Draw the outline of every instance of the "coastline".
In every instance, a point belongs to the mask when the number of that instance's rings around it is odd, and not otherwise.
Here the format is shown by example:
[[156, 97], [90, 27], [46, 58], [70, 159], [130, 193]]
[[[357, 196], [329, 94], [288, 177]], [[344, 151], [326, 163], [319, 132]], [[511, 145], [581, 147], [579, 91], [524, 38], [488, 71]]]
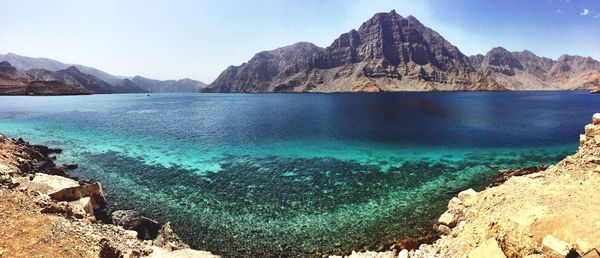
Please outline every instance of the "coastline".
[[68, 170], [77, 168], [77, 164], [68, 164], [58, 167], [54, 164], [52, 155], [61, 153], [62, 149], [53, 149], [39, 145], [32, 145], [21, 139], [12, 139], [0, 134], [0, 202], [3, 208], [0, 212], [0, 257], [65, 257], [69, 256], [84, 257], [217, 257], [209, 252], [193, 250], [174, 233], [169, 222], [161, 224], [133, 210], [108, 211], [100, 182], [81, 181], [68, 175]]
[[512, 172], [504, 171], [502, 179], [508, 179], [502, 183], [498, 182], [479, 192], [470, 189], [463, 191], [449, 201], [447, 211], [441, 215], [435, 227], [442, 236], [430, 244], [423, 244], [413, 249], [405, 249], [400, 246], [385, 252], [354, 252], [347, 257], [400, 257], [404, 258], [445, 257], [466, 257], [470, 258], [485, 257], [493, 258], [512, 257], [600, 257], [600, 217], [594, 208], [600, 205], [600, 193], [596, 190], [600, 182], [600, 114], [594, 114], [591, 124], [585, 125], [585, 134], [580, 135], [580, 146], [576, 153], [539, 172], [534, 169], [517, 170]]
[[[580, 136], [580, 147], [575, 154], [540, 172], [535, 170], [504, 171], [502, 180], [480, 192], [469, 189], [460, 193], [448, 203], [448, 209], [439, 219], [435, 227], [440, 233], [440, 238], [406, 239], [389, 247], [389, 251], [352, 253], [349, 257], [563, 257], [570, 253], [584, 254], [600, 246], [600, 216], [594, 214], [594, 206], [600, 205], [600, 194], [593, 189], [600, 183], [600, 114], [595, 114], [591, 125], [585, 126], [585, 135]], [[0, 224], [0, 257], [33, 257], [42, 250], [54, 251], [56, 256], [109, 257], [216, 257], [210, 253], [189, 249], [171, 230], [169, 224], [161, 225], [156, 235], [140, 237], [140, 232], [110, 223], [111, 217], [102, 207], [103, 198], [101, 185], [96, 182], [84, 182], [68, 176], [67, 170], [76, 165], [68, 164], [56, 168], [51, 155], [61, 151], [43, 146], [32, 145], [20, 139], [16, 140], [0, 135], [0, 192], [5, 210], [0, 213], [5, 222]], [[42, 241], [19, 241], [18, 235], [10, 234], [16, 229], [35, 232], [45, 227], [60, 228], [63, 236], [48, 232], [41, 238], [54, 237], [53, 243], [69, 239], [69, 244], [52, 245]], [[153, 225], [153, 220], [139, 215], [138, 219]], [[67, 191], [53, 191], [55, 182]], [[33, 238], [28, 234], [19, 236], [27, 240]], [[6, 236], [18, 237], [13, 241]]]

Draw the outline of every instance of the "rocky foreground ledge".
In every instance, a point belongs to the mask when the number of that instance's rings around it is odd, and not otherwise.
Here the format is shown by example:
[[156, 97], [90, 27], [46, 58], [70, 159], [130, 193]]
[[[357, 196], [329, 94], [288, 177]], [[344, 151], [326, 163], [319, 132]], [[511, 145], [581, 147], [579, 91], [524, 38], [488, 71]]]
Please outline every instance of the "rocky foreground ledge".
[[0, 257], [100, 257], [104, 258], [131, 257], [217, 257], [208, 252], [190, 249], [172, 230], [169, 223], [163, 225], [132, 210], [121, 210], [109, 212], [106, 208], [106, 201], [99, 182], [84, 182], [68, 177], [67, 170], [76, 168], [77, 164], [66, 164], [61, 167], [55, 166], [51, 155], [62, 151], [41, 146], [32, 145], [20, 139], [16, 140], [0, 135]]
[[441, 234], [441, 238], [431, 244], [422, 244], [418, 249], [410, 250], [394, 247], [392, 251], [353, 253], [348, 257], [457, 257], [480, 258], [528, 257], [571, 257], [600, 258], [600, 211], [600, 114], [594, 114], [591, 124], [585, 126], [585, 134], [580, 136], [580, 147], [575, 154], [540, 172], [521, 176], [514, 176], [498, 186], [490, 187], [480, 192], [476, 192], [471, 189], [462, 192], [448, 202], [448, 210], [440, 216], [436, 228]]

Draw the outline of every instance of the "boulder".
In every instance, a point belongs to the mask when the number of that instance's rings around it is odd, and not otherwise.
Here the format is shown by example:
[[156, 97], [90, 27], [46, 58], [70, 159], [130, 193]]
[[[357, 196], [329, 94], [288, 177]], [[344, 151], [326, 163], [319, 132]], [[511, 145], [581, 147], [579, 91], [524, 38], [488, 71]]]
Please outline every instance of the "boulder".
[[48, 195], [53, 199], [59, 201], [73, 201], [78, 200], [84, 197], [81, 191], [79, 183], [77, 181], [61, 176], [51, 175], [40, 173], [36, 173], [34, 179], [27, 183], [27, 188], [33, 191], [38, 191], [44, 194]]
[[495, 238], [490, 238], [476, 248], [472, 250], [468, 253], [468, 258], [506, 258], [506, 256], [501, 249], [498, 244]]
[[155, 239], [157, 237], [160, 226], [158, 222], [149, 218], [142, 216], [139, 212], [131, 210], [118, 210], [111, 213], [111, 218], [114, 224], [121, 226], [127, 230], [135, 230], [138, 234], [138, 239], [143, 240]]
[[585, 133], [585, 134], [588, 138], [592, 138], [596, 135], [600, 135], [600, 126], [592, 124], [589, 124], [584, 127]]
[[542, 249], [543, 253], [549, 257], [564, 257], [566, 256], [574, 249], [573, 246], [557, 238], [552, 235], [548, 235], [543, 238], [542, 243]]
[[580, 134], [579, 139], [579, 141], [580, 145], [584, 145], [587, 140], [587, 139], [586, 135]]
[[455, 197], [454, 197], [449, 201], [447, 206], [448, 210], [461, 210], [465, 208], [464, 204], [463, 203], [459, 198]]
[[469, 206], [475, 202], [477, 196], [477, 192], [470, 188], [471, 189], [469, 189], [462, 191], [458, 194], [458, 198], [462, 201], [465, 206]]
[[69, 204], [73, 206], [76, 209], [80, 209], [84, 212], [90, 215], [94, 215], [93, 210], [91, 199], [92, 198], [86, 197], [85, 197], [78, 200], [69, 202]]
[[162, 226], [154, 242], [154, 245], [161, 247], [168, 250], [177, 250], [189, 248], [189, 246], [180, 239], [174, 232], [171, 227], [170, 222], [168, 222]]
[[595, 113], [594, 115], [593, 113], [592, 119], [593, 125], [600, 125], [600, 113]]
[[102, 209], [106, 208], [106, 201], [102, 188], [101, 184], [99, 182], [95, 182], [95, 183], [86, 184], [82, 186], [81, 187], [81, 191], [83, 196], [91, 198], [91, 202], [94, 210]]
[[409, 258], [409, 251], [406, 249], [404, 249], [400, 251], [398, 255], [398, 258]]
[[445, 225], [441, 224], [440, 226], [439, 224], [437, 228], [438, 232], [439, 232], [445, 235], [447, 235], [451, 234], [451, 228]]
[[456, 225], [457, 221], [456, 216], [448, 211], [447, 211], [441, 215], [438, 220], [438, 223], [451, 227], [453, 227]]

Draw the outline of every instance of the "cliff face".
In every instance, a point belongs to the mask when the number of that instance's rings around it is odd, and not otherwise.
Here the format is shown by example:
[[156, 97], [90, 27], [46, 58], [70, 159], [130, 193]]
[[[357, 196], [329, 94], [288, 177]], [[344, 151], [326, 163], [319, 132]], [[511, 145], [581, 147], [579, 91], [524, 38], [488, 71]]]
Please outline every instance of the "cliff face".
[[409, 16], [405, 18], [392, 11], [388, 13], [378, 13], [360, 26], [358, 30], [352, 30], [339, 36], [331, 45], [324, 49], [318, 47], [310, 43], [300, 43], [270, 51], [260, 52], [247, 63], [227, 68], [205, 91], [210, 92], [295, 92], [310, 91], [314, 92], [395, 91], [468, 90], [524, 90], [593, 88], [598, 86], [598, 76], [600, 70], [595, 59], [579, 57], [562, 57], [556, 61], [538, 56], [528, 51], [512, 53], [500, 47], [493, 49], [485, 55], [467, 57], [457, 48], [436, 32], [420, 23], [415, 17]]

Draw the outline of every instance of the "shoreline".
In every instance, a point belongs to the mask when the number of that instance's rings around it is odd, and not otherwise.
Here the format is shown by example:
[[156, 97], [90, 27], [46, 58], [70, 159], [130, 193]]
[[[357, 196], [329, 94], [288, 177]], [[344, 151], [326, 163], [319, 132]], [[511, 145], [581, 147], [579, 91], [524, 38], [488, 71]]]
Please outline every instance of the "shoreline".
[[[442, 236], [430, 244], [423, 244], [416, 248], [398, 249], [382, 252], [354, 252], [347, 257], [393, 257], [404, 258], [447, 257], [490, 258], [523, 257], [535, 258], [550, 257], [600, 257], [600, 216], [595, 209], [600, 203], [600, 193], [596, 190], [600, 182], [600, 113], [593, 114], [592, 123], [585, 126], [585, 133], [579, 136], [580, 146], [576, 153], [546, 168], [530, 168], [511, 171], [501, 171], [502, 177], [485, 189], [479, 192], [469, 189], [461, 192], [449, 201], [447, 211], [440, 216], [435, 226]], [[333, 258], [342, 256], [329, 256]]]
[[[54, 164], [55, 156], [63, 151], [40, 145], [32, 145], [22, 139], [13, 139], [0, 134], [0, 199], [7, 199], [8, 210], [14, 204], [24, 205], [28, 208], [17, 207], [12, 211], [0, 210], [0, 217], [4, 218], [8, 224], [0, 224], [0, 257], [36, 257], [42, 255], [29, 246], [21, 246], [18, 240], [14, 241], [9, 237], [12, 225], [22, 219], [24, 223], [22, 230], [26, 232], [30, 220], [43, 220], [42, 225], [63, 228], [66, 234], [57, 236], [51, 231], [44, 236], [58, 242], [75, 237], [74, 242], [82, 241], [92, 246], [63, 246], [64, 250], [41, 247], [44, 251], [56, 255], [70, 253], [85, 257], [216, 257], [209, 252], [193, 250], [174, 233], [169, 222], [162, 224], [133, 210], [123, 210], [109, 211], [100, 183], [69, 176], [67, 171], [77, 168], [77, 164], [66, 163], [59, 167]], [[83, 230], [85, 238], [79, 235]]]
[[[576, 153], [547, 168], [528, 168], [511, 171], [500, 171], [501, 175], [498, 180], [480, 192], [469, 189], [461, 192], [448, 203], [448, 210], [442, 214], [435, 225], [438, 234], [400, 240], [395, 244], [384, 247], [388, 250], [355, 252], [345, 257], [480, 257], [484, 255], [492, 257], [563, 257], [570, 253], [584, 254], [600, 247], [600, 233], [581, 231], [582, 226], [569, 224], [566, 219], [576, 215], [590, 223], [600, 231], [600, 223], [592, 224], [592, 220], [600, 220], [600, 215], [594, 215], [593, 208], [596, 204], [600, 205], [600, 193], [596, 194], [592, 186], [600, 183], [600, 114], [595, 114], [591, 125], [585, 126], [585, 134], [580, 136], [580, 147]], [[74, 168], [77, 164], [65, 164], [61, 167], [56, 166], [51, 155], [59, 153], [63, 150], [30, 144], [20, 139], [11, 139], [0, 134], [0, 197], [26, 202], [33, 208], [30, 212], [80, 231], [85, 230], [95, 237], [87, 257], [97, 257], [105, 251], [117, 256], [134, 257], [161, 255], [158, 257], [217, 257], [208, 252], [190, 249], [171, 229], [168, 222], [163, 225], [134, 211], [118, 211], [120, 215], [115, 219], [114, 212], [108, 214], [100, 183], [79, 180], [68, 176], [67, 170]], [[0, 256], [9, 258], [14, 248], [4, 242], [0, 234]], [[141, 227], [133, 227], [126, 222], [114, 222], [132, 215]], [[577, 195], [576, 187], [591, 189]], [[0, 233], [6, 230], [0, 223]], [[576, 203], [568, 202], [581, 197]]]

